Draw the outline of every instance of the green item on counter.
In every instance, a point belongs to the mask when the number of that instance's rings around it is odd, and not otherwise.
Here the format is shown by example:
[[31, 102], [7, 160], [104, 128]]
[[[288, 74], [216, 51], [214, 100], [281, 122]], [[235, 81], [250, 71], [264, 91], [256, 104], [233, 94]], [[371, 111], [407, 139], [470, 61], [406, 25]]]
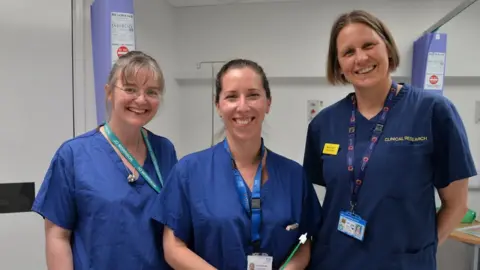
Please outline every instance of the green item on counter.
[[466, 213], [461, 222], [462, 223], [473, 223], [475, 221], [476, 217], [476, 212], [470, 209], [468, 209], [467, 213]]
[[[469, 223], [473, 223], [476, 219], [476, 212], [470, 209], [469, 208], [461, 221], [461, 223], [467, 224]], [[440, 207], [438, 207], [436, 208], [437, 212], [440, 210]]]

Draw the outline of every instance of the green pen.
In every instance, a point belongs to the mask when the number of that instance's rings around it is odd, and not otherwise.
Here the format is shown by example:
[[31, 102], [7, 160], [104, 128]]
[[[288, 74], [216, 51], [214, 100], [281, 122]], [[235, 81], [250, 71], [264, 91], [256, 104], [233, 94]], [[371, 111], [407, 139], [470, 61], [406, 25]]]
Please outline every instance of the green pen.
[[300, 246], [301, 245], [305, 243], [307, 239], [307, 233], [304, 234], [303, 234], [299, 237], [299, 241], [298, 243], [285, 262], [281, 267], [280, 270], [286, 269], [285, 268], [291, 260], [292, 259], [294, 255], [297, 251]]

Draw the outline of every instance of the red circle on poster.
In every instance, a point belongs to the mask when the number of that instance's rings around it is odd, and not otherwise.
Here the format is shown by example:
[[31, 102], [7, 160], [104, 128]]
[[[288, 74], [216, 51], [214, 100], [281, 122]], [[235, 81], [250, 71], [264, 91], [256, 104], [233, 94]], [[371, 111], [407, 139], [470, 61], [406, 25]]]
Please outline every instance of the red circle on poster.
[[128, 53], [129, 50], [128, 49], [126, 46], [123, 45], [121, 46], [117, 49], [117, 56], [120, 57], [125, 54]]
[[429, 82], [432, 84], [437, 84], [438, 80], [438, 77], [435, 75], [431, 75], [429, 79]]

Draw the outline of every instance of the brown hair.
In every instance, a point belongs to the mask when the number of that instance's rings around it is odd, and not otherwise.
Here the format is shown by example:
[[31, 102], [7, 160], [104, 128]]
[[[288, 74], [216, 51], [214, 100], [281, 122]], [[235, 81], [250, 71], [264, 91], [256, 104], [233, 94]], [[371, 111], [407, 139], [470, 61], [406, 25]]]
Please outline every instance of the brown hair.
[[341, 14], [334, 23], [331, 29], [327, 63], [327, 78], [330, 84], [334, 85], [340, 83], [345, 84], [349, 83], [340, 71], [340, 66], [338, 61], [337, 38], [341, 30], [348, 25], [354, 23], [361, 23], [371, 28], [382, 38], [386, 45], [389, 57], [389, 68], [390, 72], [395, 71], [400, 62], [398, 49], [394, 39], [390, 31], [380, 19], [365, 11], [361, 10], [354, 10], [350, 12]]

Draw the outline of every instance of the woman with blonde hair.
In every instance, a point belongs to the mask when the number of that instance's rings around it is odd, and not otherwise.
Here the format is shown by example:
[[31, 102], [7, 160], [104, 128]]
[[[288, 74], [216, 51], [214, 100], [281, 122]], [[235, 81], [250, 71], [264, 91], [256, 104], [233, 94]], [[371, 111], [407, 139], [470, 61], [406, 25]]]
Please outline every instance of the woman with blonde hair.
[[141, 52], [133, 51], [119, 58], [112, 69], [105, 90], [110, 115], [108, 121], [91, 131], [64, 142], [55, 153], [33, 206], [33, 210], [45, 218], [46, 250], [48, 270], [112, 269], [119, 270], [142, 269], [146, 270], [169, 269], [163, 258], [161, 230], [152, 223], [148, 213], [157, 194], [161, 192], [163, 183], [177, 159], [174, 146], [168, 139], [157, 135], [143, 127], [156, 115], [164, 93], [164, 79], [161, 69], [153, 58]]

